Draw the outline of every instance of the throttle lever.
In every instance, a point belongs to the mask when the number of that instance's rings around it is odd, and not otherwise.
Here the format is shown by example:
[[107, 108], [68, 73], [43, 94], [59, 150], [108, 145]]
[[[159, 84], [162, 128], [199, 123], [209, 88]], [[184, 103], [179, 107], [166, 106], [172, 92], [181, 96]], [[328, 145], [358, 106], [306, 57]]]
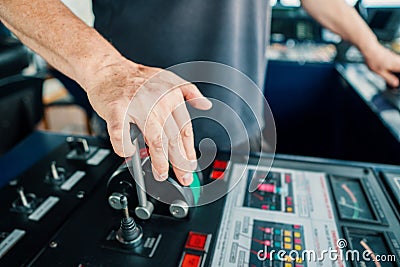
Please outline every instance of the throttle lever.
[[154, 209], [153, 205], [149, 200], [148, 202], [145, 187], [145, 183], [143, 173], [144, 173], [142, 167], [140, 157], [138, 138], [141, 133], [139, 129], [136, 124], [130, 123], [130, 131], [131, 137], [133, 144], [136, 148], [131, 160], [133, 173], [136, 184], [136, 187], [138, 199], [138, 205], [135, 209], [135, 213], [137, 217], [143, 220], [146, 220], [150, 218]]

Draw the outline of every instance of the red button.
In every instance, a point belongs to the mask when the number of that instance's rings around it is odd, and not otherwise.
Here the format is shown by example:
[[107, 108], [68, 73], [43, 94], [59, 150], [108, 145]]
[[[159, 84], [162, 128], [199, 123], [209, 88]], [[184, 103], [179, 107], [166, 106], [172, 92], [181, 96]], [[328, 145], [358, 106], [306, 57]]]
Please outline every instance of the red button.
[[219, 160], [215, 160], [213, 167], [217, 169], [220, 169], [225, 170], [227, 166], [228, 162], [226, 161]]
[[291, 175], [289, 174], [285, 174], [285, 182], [287, 183], [291, 183]]
[[201, 257], [200, 255], [196, 255], [188, 253], [185, 253], [181, 262], [181, 267], [196, 267], [200, 266], [201, 262]]
[[222, 171], [213, 170], [211, 176], [212, 179], [222, 179], [224, 176], [224, 172]]
[[190, 231], [185, 245], [185, 248], [190, 249], [205, 251], [205, 247], [207, 242], [208, 235], [199, 233], [191, 232]]

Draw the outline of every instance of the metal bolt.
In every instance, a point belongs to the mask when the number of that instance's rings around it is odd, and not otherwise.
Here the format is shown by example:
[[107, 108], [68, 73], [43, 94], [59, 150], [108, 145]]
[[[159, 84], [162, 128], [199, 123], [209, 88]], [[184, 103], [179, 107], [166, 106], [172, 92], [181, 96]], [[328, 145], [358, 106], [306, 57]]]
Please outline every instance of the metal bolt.
[[52, 248], [56, 248], [58, 245], [58, 243], [54, 241], [53, 241], [49, 243], [49, 247]]
[[78, 192], [77, 192], [76, 196], [79, 200], [80, 199], [84, 198], [85, 194], [85, 191], [80, 191]]

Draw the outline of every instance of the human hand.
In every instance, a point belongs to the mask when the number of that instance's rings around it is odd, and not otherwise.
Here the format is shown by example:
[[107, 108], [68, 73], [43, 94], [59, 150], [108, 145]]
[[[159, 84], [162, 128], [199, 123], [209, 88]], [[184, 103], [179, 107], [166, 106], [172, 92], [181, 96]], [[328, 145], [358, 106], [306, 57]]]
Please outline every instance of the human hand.
[[192, 173], [197, 165], [192, 126], [189, 114], [185, 105], [185, 99], [194, 107], [203, 110], [211, 109], [212, 104], [200, 92], [195, 85], [187, 82], [171, 72], [157, 68], [140, 65], [125, 59], [102, 68], [94, 74], [96, 76], [85, 87], [90, 102], [95, 110], [107, 123], [107, 127], [114, 151], [120, 156], [131, 156], [135, 150], [130, 138], [130, 122], [136, 124], [142, 132], [147, 143], [152, 161], [153, 174], [156, 180], [162, 181], [168, 178], [169, 160], [178, 179], [183, 185], [190, 185], [192, 181]]
[[380, 44], [376, 43], [376, 44], [372, 45], [362, 52], [364, 56], [366, 63], [371, 70], [383, 77], [388, 85], [394, 88], [398, 87], [400, 84], [398, 77], [394, 73], [400, 73], [400, 55], [397, 54], [391, 51]]

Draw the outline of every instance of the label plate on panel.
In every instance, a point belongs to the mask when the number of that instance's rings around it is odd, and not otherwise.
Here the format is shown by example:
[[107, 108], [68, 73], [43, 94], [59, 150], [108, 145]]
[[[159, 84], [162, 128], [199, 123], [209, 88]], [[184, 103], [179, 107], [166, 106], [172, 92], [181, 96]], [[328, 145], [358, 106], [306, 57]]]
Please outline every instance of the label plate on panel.
[[50, 196], [28, 217], [31, 220], [35, 221], [39, 221], [43, 216], [47, 214], [47, 213], [59, 200], [59, 198], [58, 197]]
[[61, 189], [67, 191], [71, 190], [72, 187], [77, 183], [84, 177], [86, 173], [83, 171], [77, 171], [69, 177], [61, 186]]
[[19, 241], [25, 234], [26, 232], [23, 230], [18, 229], [14, 229], [0, 244], [0, 259]]

